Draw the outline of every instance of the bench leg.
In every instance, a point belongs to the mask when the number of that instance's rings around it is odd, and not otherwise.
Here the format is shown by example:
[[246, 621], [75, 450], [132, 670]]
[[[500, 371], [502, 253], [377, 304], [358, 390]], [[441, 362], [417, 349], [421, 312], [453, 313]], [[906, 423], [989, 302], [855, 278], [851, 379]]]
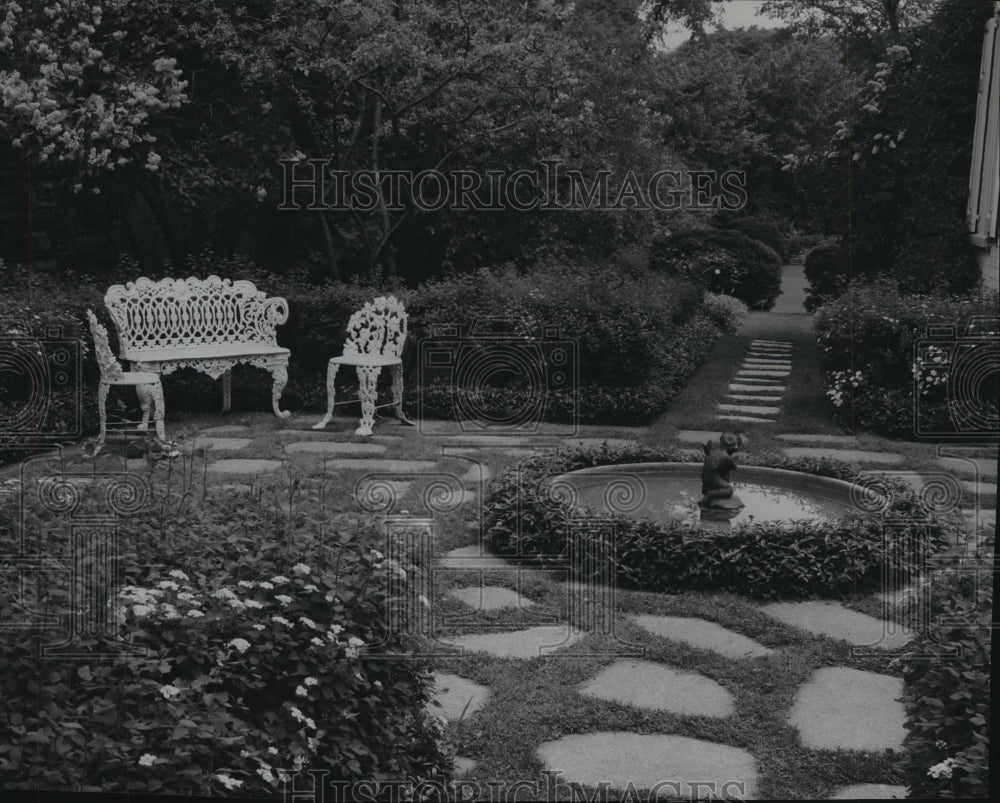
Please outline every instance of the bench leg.
[[231, 409], [231, 369], [224, 371], [222, 378], [223, 402], [222, 411], [224, 413], [228, 413]]
[[165, 406], [162, 386], [159, 382], [150, 386], [152, 396], [155, 406], [155, 426], [158, 439], [162, 442], [166, 442], [164, 418], [165, 420]]
[[143, 432], [147, 431], [150, 418], [150, 410], [153, 400], [153, 393], [151, 385], [137, 385], [136, 390], [143, 416], [142, 421], [138, 424], [137, 430]]
[[95, 455], [102, 449], [106, 435], [106, 402], [110, 387], [107, 383], [99, 383], [98, 402], [100, 425], [99, 436], [94, 448], [93, 455]]
[[269, 367], [273, 377], [272, 392], [272, 405], [275, 415], [281, 418], [286, 418], [291, 415], [290, 411], [282, 411], [280, 408], [280, 398], [284, 388], [288, 382], [287, 362], [273, 364]]
[[408, 419], [403, 411], [402, 403], [403, 389], [403, 374], [401, 365], [391, 366], [391, 374], [393, 401], [397, 417], [401, 423], [412, 426], [415, 424], [409, 419]]
[[360, 436], [372, 436], [377, 395], [377, 381], [381, 371], [381, 367], [365, 366], [357, 366], [357, 372], [359, 383], [359, 398], [361, 403], [362, 415], [359, 426], [354, 433]]
[[328, 364], [326, 387], [328, 400], [326, 414], [317, 424], [313, 425], [312, 429], [317, 430], [324, 429], [329, 422], [332, 416], [335, 404], [335, 378], [339, 368], [339, 364], [331, 360]]

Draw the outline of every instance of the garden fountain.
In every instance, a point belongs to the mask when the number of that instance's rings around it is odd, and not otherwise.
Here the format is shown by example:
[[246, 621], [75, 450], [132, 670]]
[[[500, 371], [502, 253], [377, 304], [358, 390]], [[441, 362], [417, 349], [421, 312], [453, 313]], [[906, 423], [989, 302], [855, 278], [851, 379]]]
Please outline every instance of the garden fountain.
[[[695, 529], [728, 529], [743, 524], [834, 520], [857, 509], [856, 503], [867, 490], [844, 481], [780, 469], [741, 465], [734, 477], [736, 463], [732, 455], [745, 443], [740, 436], [726, 433], [719, 440], [705, 444], [706, 457], [700, 469], [696, 464], [659, 462], [618, 464], [581, 469], [553, 478], [554, 485], [568, 491], [575, 504], [605, 515], [626, 515], [631, 518], [661, 521], [682, 520]], [[702, 492], [700, 497], [695, 493], [700, 478]]]

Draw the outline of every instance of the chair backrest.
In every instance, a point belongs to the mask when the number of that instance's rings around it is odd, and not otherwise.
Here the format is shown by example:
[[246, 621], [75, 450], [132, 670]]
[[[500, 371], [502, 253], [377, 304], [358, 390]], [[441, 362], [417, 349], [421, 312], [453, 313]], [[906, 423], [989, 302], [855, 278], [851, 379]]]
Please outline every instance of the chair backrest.
[[363, 308], [352, 315], [347, 327], [348, 339], [345, 343], [344, 353], [400, 357], [407, 336], [407, 316], [404, 306], [393, 296], [381, 296], [371, 302], [367, 302]]
[[88, 309], [87, 314], [94, 343], [96, 357], [101, 371], [102, 379], [117, 379], [122, 377], [123, 373], [122, 367], [111, 350], [106, 329], [97, 319], [92, 310]]

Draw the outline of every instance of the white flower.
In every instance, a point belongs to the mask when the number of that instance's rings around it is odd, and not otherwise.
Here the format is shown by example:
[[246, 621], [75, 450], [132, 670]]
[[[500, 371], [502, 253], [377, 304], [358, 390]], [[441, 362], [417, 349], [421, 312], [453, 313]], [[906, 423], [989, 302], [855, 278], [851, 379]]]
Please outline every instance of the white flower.
[[277, 615], [271, 617], [272, 621], [282, 624], [290, 626], [292, 623], [284, 617]]
[[243, 781], [235, 779], [224, 773], [217, 773], [214, 777], [218, 780], [229, 790], [239, 787], [243, 785]]
[[318, 685], [318, 680], [314, 677], [309, 676], [304, 681], [304, 685], [307, 687]]
[[336, 624], [331, 624], [328, 629], [335, 635], [340, 634], [345, 629], [341, 626]]
[[324, 642], [319, 637], [314, 637], [309, 640], [313, 645], [319, 647], [324, 647]]
[[256, 773], [267, 782], [273, 785], [275, 783], [276, 779], [271, 770], [271, 769], [265, 766], [257, 768]]
[[189, 592], [181, 592], [176, 595], [178, 600], [186, 601], [190, 601], [195, 599], [195, 595]]
[[271, 582], [277, 584], [282, 583], [286, 583], [290, 582], [288, 578], [282, 575], [278, 575], [271, 578]]
[[943, 777], [948, 778], [952, 778], [952, 769], [955, 763], [955, 758], [949, 758], [938, 764], [933, 766], [929, 769], [927, 774], [935, 778]]
[[316, 585], [311, 583], [304, 586], [303, 585], [303, 589], [307, 591], [317, 591], [318, 589]]
[[134, 615], [138, 618], [149, 615], [153, 609], [146, 605], [139, 604], [134, 606], [132, 610]]
[[348, 643], [349, 645], [357, 647], [364, 646], [365, 642], [357, 637], [353, 636], [349, 638]]
[[298, 563], [293, 566], [293, 572], [300, 574], [308, 574], [312, 571], [310, 567], [303, 563]]
[[294, 719], [298, 721], [304, 721], [305, 717], [300, 710], [296, 706], [292, 705], [290, 708], [290, 712]]
[[253, 629], [260, 631], [262, 631], [266, 629], [264, 625], [259, 623], [255, 623], [251, 625]]
[[283, 605], [287, 605], [291, 603], [292, 599], [289, 595], [275, 595], [275, 599], [282, 603]]
[[277, 755], [278, 753], [278, 749], [272, 746], [267, 749], [267, 753], [271, 755]]
[[164, 685], [160, 690], [165, 699], [172, 700], [178, 696], [182, 692], [178, 688], [172, 685]]
[[231, 589], [227, 588], [221, 588], [213, 592], [211, 596], [217, 599], [231, 599], [236, 597], [235, 593]]
[[253, 609], [261, 609], [265, 606], [262, 603], [256, 600], [251, 600], [249, 599], [242, 602], [243, 606]]
[[157, 759], [155, 755], [146, 753], [139, 758], [138, 762], [140, 766], [144, 766], [148, 767], [153, 765]]
[[187, 616], [193, 618], [199, 618], [204, 616], [203, 612], [196, 609], [192, 609], [187, 612]]
[[186, 573], [178, 569], [174, 569], [176, 570], [171, 570], [168, 574], [176, 579], [184, 581], [189, 581], [189, 577]]
[[308, 696], [308, 691], [303, 685], [298, 685], [295, 691], [295, 695], [304, 697]]
[[264, 588], [265, 589], [270, 590], [274, 588], [273, 584], [267, 581], [263, 581], [259, 583], [260, 587]]
[[300, 622], [314, 629], [319, 630], [321, 629], [316, 623], [307, 617], [303, 616], [299, 618]]
[[250, 581], [240, 580], [237, 585], [243, 588], [251, 588], [255, 587], [256, 583]]
[[229, 642], [228, 646], [236, 648], [241, 654], [246, 652], [251, 646], [249, 642], [244, 639], [240, 638], [235, 638]]
[[258, 201], [262, 201], [266, 198], [267, 194], [267, 190], [262, 186], [257, 186], [255, 195]]

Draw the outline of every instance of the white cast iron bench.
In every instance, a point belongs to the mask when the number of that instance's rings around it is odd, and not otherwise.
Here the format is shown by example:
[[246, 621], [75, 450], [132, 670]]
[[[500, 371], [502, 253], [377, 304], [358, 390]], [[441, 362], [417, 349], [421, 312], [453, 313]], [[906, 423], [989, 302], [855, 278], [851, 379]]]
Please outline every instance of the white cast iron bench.
[[[134, 370], [168, 374], [180, 367], [192, 367], [214, 378], [223, 377], [223, 413], [231, 408], [231, 369], [235, 364], [246, 363], [269, 370], [273, 376], [272, 405], [276, 416], [287, 417], [291, 413], [280, 410], [279, 400], [287, 381], [287, 368], [290, 351], [276, 344], [276, 326], [287, 321], [288, 305], [284, 298], [267, 296], [248, 281], [223, 279], [213, 275], [205, 279], [166, 279], [156, 282], [144, 277], [124, 285], [114, 285], [107, 290], [105, 302], [118, 331], [120, 358], [131, 363]], [[137, 386], [140, 394], [148, 392], [148, 386]]]

